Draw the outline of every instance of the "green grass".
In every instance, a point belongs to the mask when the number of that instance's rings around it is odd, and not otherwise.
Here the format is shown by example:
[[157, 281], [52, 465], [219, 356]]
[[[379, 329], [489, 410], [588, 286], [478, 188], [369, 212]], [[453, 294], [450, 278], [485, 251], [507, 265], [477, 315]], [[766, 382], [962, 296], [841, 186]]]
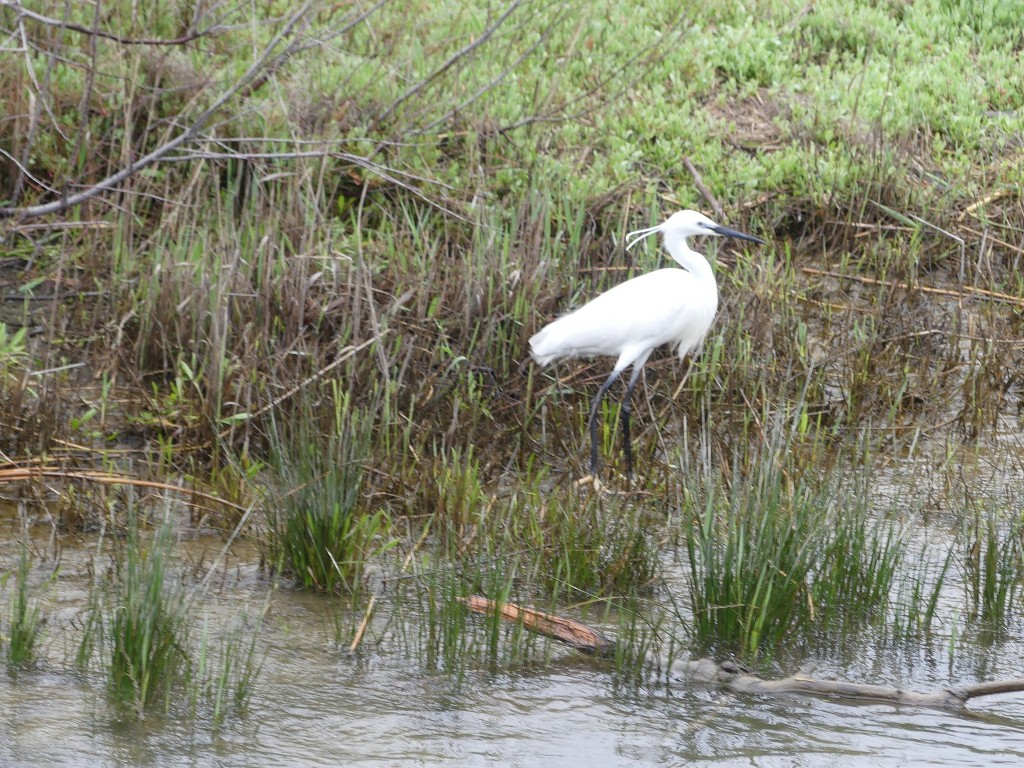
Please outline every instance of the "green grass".
[[252, 697], [264, 663], [257, 645], [260, 622], [250, 627], [245, 616], [235, 627], [222, 632], [219, 640], [215, 639], [208, 622], [203, 622], [199, 647], [193, 658], [193, 669], [188, 684], [193, 712], [199, 712], [201, 704], [207, 708], [210, 720], [215, 724], [223, 722], [229, 713], [235, 714], [244, 713]]
[[1001, 629], [1019, 610], [1019, 598], [1024, 570], [1024, 545], [1019, 515], [1008, 522], [1000, 520], [1000, 515], [994, 507], [980, 511], [965, 520], [962, 534], [963, 541], [961, 570], [968, 601], [968, 618], [991, 630]]
[[736, 652], [752, 659], [777, 647], [785, 637], [800, 628], [808, 598], [806, 592], [822, 535], [823, 515], [818, 501], [804, 488], [791, 495], [787, 493], [782, 478], [765, 466], [768, 476], [757, 481], [749, 493], [744, 485], [733, 494], [725, 489], [703, 488], [705, 499], [698, 509], [698, 519], [687, 530], [686, 540], [694, 634], [700, 646]]
[[242, 620], [232, 628], [216, 627], [200, 615], [202, 593], [187, 590], [184, 574], [174, 565], [175, 527], [167, 517], [150, 532], [142, 528], [134, 507], [130, 509], [124, 539], [113, 545], [111, 572], [103, 579], [97, 578], [91, 586], [76, 657], [77, 664], [85, 673], [94, 670], [105, 676], [110, 701], [115, 709], [141, 719], [152, 713], [183, 715], [217, 724], [247, 707], [262, 667], [257, 645], [260, 623]]
[[694, 639], [699, 647], [717, 654], [734, 653], [748, 659], [769, 658], [785, 645], [791, 653], [803, 648], [816, 649], [839, 646], [862, 629], [887, 627], [898, 588], [907, 576], [903, 567], [906, 554], [904, 524], [869, 507], [871, 472], [862, 470], [849, 474], [823, 464], [825, 444], [807, 440], [806, 402], [796, 401], [782, 413], [763, 415], [771, 427], [762, 446], [734, 448], [728, 466], [706, 458], [690, 467], [684, 489], [689, 514], [682, 519]]
[[[103, 656], [112, 699], [139, 716], [161, 702], [168, 707], [172, 690], [188, 670], [189, 625], [183, 588], [167, 578], [168, 561], [171, 556], [172, 530], [168, 522], [161, 525], [153, 539], [145, 543], [141, 540], [137, 522], [132, 517], [123, 551], [115, 563], [114, 590], [100, 599], [100, 615], [91, 617], [92, 626], [99, 633], [97, 645]], [[90, 633], [86, 634], [87, 643], [95, 642]], [[88, 656], [88, 649], [80, 652], [80, 659]]]

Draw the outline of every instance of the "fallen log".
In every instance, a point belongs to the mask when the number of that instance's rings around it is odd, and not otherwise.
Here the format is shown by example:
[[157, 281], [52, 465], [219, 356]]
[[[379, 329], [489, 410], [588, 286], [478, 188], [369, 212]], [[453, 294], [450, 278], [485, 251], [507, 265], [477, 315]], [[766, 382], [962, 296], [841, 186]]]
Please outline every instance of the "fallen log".
[[[675, 662], [671, 668], [671, 676], [707, 684], [714, 684], [737, 693], [760, 695], [798, 694], [857, 701], [873, 701], [895, 705], [962, 710], [970, 699], [997, 694], [1024, 692], [1024, 678], [970, 684], [929, 692], [911, 691], [893, 687], [814, 678], [800, 673], [776, 680], [764, 679], [734, 661], [718, 662], [709, 658]], [[580, 622], [509, 603], [498, 603], [480, 596], [471, 596], [464, 601], [471, 610], [480, 613], [499, 613], [504, 620], [522, 623], [524, 628], [557, 640], [586, 654], [608, 656], [614, 653], [616, 642], [592, 628]]]

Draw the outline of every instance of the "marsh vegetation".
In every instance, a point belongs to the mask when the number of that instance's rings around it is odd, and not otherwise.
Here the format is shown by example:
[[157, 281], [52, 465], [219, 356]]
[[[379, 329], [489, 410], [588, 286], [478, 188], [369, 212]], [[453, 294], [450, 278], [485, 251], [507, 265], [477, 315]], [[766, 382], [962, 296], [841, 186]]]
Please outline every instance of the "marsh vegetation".
[[[0, 4], [0, 271], [0, 478], [8, 482], [0, 649], [13, 669], [58, 664], [38, 646], [60, 644], [80, 674], [100, 676], [125, 712], [188, 711], [216, 720], [258, 702], [263, 601], [311, 591], [334, 611], [333, 643], [357, 651], [368, 643], [459, 679], [471, 668], [508, 671], [551, 656], [551, 646], [515, 627], [469, 615], [459, 599], [477, 593], [604, 621], [622, 640], [614, 668], [630, 686], [649, 678], [649, 659], [671, 654], [735, 656], [756, 667], [893, 652], [905, 663], [911, 648], [996, 648], [1021, 629], [1024, 359], [1024, 80], [1020, 77], [1024, 11], [1018, 2], [744, 3], [508, 2], [257, 5], [10, 2]], [[545, 322], [628, 276], [663, 265], [653, 243], [625, 254], [621, 236], [682, 208], [700, 208], [771, 243], [755, 251], [709, 244], [721, 292], [719, 316], [690, 372], [665, 349], [654, 354], [634, 398], [636, 473], [630, 484], [611, 460], [604, 495], [574, 485], [586, 471], [588, 401], [607, 372], [606, 360], [538, 369], [528, 363], [527, 339]], [[248, 611], [210, 623], [203, 614], [240, 550], [260, 569]], [[74, 618], [47, 620], [64, 547], [89, 551], [87, 595]], [[600, 455], [617, 456], [616, 403], [603, 403]]]

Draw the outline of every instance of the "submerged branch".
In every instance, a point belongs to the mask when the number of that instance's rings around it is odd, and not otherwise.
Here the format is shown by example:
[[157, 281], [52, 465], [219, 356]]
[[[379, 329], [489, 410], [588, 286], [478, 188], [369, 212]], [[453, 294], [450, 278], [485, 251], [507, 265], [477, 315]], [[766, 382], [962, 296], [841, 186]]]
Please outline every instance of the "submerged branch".
[[[1024, 678], [971, 684], [930, 692], [909, 691], [893, 687], [814, 678], [799, 673], [785, 678], [770, 680], [759, 677], [735, 662], [718, 662], [708, 658], [677, 662], [671, 667], [674, 675], [702, 683], [719, 685], [732, 692], [765, 695], [798, 694], [862, 701], [866, 700], [899, 705], [961, 710], [969, 699], [995, 694], [1024, 692]], [[464, 600], [471, 610], [481, 613], [499, 613], [506, 621], [519, 622], [527, 629], [560, 641], [584, 653], [608, 656], [614, 651], [615, 641], [582, 623], [508, 603], [499, 604], [478, 595]]]
[[474, 595], [464, 600], [467, 606], [475, 612], [489, 614], [498, 612], [503, 619], [512, 622], [521, 622], [525, 628], [536, 633], [558, 640], [584, 653], [603, 656], [610, 655], [614, 650], [615, 642], [592, 628], [579, 622], [508, 603], [498, 603], [483, 597]]

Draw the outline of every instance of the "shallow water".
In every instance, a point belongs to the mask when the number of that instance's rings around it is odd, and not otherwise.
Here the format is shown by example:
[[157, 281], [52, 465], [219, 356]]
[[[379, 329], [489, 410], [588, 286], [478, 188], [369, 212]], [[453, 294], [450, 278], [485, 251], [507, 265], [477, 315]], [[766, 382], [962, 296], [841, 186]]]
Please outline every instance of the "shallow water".
[[[427, 671], [414, 655], [387, 641], [388, 631], [370, 635], [356, 654], [335, 645], [330, 599], [278, 592], [259, 637], [267, 657], [248, 711], [215, 728], [206, 721], [151, 715], [140, 723], [118, 717], [107, 701], [98, 679], [72, 672], [68, 642], [51, 626], [39, 669], [0, 679], [0, 765], [15, 768], [45, 765], [90, 766], [259, 766], [408, 765], [619, 766], [708, 764], [717, 766], [892, 765], [1019, 765], [1024, 763], [1024, 694], [977, 700], [966, 714], [793, 696], [777, 697], [740, 696], [686, 681], [638, 686], [618, 683], [608, 664], [555, 648], [551, 661], [499, 673], [470, 669], [460, 682], [452, 675]], [[1006, 642], [994, 648], [965, 651], [959, 664], [891, 656], [824, 661], [815, 674], [928, 690], [976, 678], [971, 669], [991, 677], [1024, 676], [1024, 649], [1019, 642]], [[237, 615], [243, 601], [251, 608], [260, 601], [255, 569], [235, 569], [236, 582], [209, 604], [211, 614]], [[83, 593], [71, 588], [50, 622], [63, 623]]]
[[[686, 680], [625, 684], [614, 675], [611, 665], [553, 645], [527, 663], [490, 671], [471, 666], [462, 677], [429, 669], [415, 649], [417, 606], [381, 599], [364, 642], [355, 654], [334, 639], [338, 600], [282, 590], [273, 593], [259, 640], [266, 661], [246, 713], [229, 715], [220, 727], [206, 720], [152, 714], [140, 722], [119, 715], [106, 698], [101, 676], [75, 672], [76, 618], [88, 594], [90, 539], [64, 542], [58, 580], [41, 588], [48, 622], [39, 666], [12, 676], [0, 670], [0, 767], [85, 766], [92, 768], [151, 766], [348, 766], [438, 765], [677, 766], [980, 766], [1024, 764], [1024, 693], [975, 699], [964, 713], [796, 696], [742, 696]], [[954, 616], [929, 645], [900, 646], [854, 641], [849, 652], [813, 657], [811, 675], [927, 691], [974, 681], [1024, 677], [1024, 638], [1013, 632], [991, 644], [960, 636], [953, 644]], [[269, 589], [252, 550], [237, 545], [213, 580], [215, 587], [203, 609], [215, 621], [259, 612]], [[0, 564], [11, 565], [19, 528], [15, 518], [0, 515]], [[219, 538], [189, 541], [183, 549], [190, 561], [209, 563], [222, 548]], [[880, 496], [899, 495], [895, 483], [906, 483], [913, 467], [893, 467], [893, 486], [875, 485]], [[950, 535], [950, 525], [941, 518], [917, 529], [932, 538]], [[668, 588], [682, 590], [683, 573], [666, 561]], [[36, 583], [43, 582], [54, 563], [37, 560], [33, 572]], [[793, 673], [796, 665], [780, 661], [779, 676]], [[998, 495], [1020, 496], [1018, 486]], [[954, 599], [945, 609], [951, 616], [958, 608]], [[7, 607], [7, 594], [0, 588], [0, 606]], [[47, 552], [45, 538], [37, 542], [40, 552]]]
[[373, 765], [553, 765], [570, 766], [711, 764], [716, 765], [1020, 765], [1024, 759], [1024, 697], [1001, 697], [973, 706], [970, 715], [878, 705], [859, 705], [802, 697], [740, 697], [708, 688], [683, 685], [634, 689], [617, 687], [602, 665], [569, 655], [545, 667], [512, 674], [470, 674], [459, 686], [446, 676], [426, 674], [403, 657], [383, 655], [352, 656], [315, 647], [306, 639], [267, 633], [271, 640], [266, 666], [248, 714], [230, 719], [219, 728], [155, 716], [139, 723], [114, 720], [100, 695], [73, 675], [38, 672], [0, 680], [0, 764], [14, 768], [44, 765], [129, 766], [279, 765], [284, 766]]

